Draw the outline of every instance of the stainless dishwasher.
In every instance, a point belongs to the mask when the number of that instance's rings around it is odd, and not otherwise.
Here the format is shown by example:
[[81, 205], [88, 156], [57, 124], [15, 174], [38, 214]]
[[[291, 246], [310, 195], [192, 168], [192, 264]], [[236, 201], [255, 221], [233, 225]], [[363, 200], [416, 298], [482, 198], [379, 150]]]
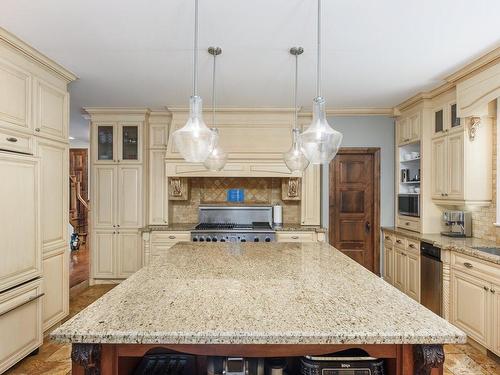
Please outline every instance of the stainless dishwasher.
[[441, 253], [441, 249], [426, 242], [421, 242], [421, 304], [423, 305], [436, 314], [442, 317], [442, 263], [440, 257]]

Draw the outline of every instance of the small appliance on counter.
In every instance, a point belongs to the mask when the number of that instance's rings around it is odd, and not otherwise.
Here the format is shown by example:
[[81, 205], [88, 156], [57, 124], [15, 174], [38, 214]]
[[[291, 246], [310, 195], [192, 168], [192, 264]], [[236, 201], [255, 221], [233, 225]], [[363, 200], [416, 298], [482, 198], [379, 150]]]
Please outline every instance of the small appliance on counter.
[[444, 211], [442, 218], [444, 225], [449, 229], [440, 233], [443, 235], [450, 237], [472, 237], [472, 216], [471, 212], [447, 210], [448, 211]]

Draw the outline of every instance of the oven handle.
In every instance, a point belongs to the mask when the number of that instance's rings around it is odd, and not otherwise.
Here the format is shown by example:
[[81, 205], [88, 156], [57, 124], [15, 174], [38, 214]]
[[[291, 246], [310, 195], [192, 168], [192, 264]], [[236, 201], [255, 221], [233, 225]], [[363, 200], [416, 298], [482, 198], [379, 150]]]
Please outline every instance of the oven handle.
[[40, 298], [45, 295], [45, 293], [41, 293], [41, 294], [30, 298], [24, 302], [20, 304], [5, 311], [0, 313], [0, 317], [1, 317], [15, 310], [20, 307], [24, 306], [24, 305], [34, 301]]

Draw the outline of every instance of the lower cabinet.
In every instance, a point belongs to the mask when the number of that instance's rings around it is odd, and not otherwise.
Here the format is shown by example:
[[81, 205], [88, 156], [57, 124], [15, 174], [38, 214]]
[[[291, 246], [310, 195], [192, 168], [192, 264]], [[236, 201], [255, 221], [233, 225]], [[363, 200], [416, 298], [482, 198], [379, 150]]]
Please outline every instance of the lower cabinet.
[[42, 299], [42, 312], [43, 330], [45, 331], [65, 318], [69, 313], [69, 251], [66, 247], [59, 250], [43, 257], [43, 289], [44, 295]]
[[496, 354], [500, 356], [500, 265], [495, 264], [462, 255], [453, 254], [452, 259], [450, 293], [450, 319], [452, 323], [464, 331], [470, 337]]
[[171, 231], [153, 231], [148, 237], [145, 248], [150, 249], [145, 253], [146, 262], [148, 263], [155, 257], [161, 256], [167, 252], [167, 250], [179, 242], [189, 242], [191, 239], [191, 233], [188, 231], [179, 231], [175, 232]]
[[314, 231], [299, 231], [295, 232], [289, 231], [277, 231], [276, 234], [276, 241], [279, 242], [325, 242], [325, 237], [324, 233], [318, 233]]
[[395, 283], [394, 282], [394, 247], [392, 241], [388, 235], [384, 242], [384, 277], [383, 275], [384, 280], [391, 284]]
[[136, 230], [122, 230], [118, 231], [106, 230], [96, 230], [94, 233], [94, 240], [92, 264], [92, 275], [94, 279], [122, 279], [128, 277], [142, 267], [142, 250], [140, 244], [140, 236]]

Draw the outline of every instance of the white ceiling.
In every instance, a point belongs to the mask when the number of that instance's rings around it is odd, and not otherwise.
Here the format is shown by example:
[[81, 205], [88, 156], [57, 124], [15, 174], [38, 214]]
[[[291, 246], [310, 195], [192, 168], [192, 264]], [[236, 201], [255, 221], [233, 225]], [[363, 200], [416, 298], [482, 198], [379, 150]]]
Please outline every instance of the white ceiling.
[[[194, 0], [1, 0], [0, 25], [75, 73], [80, 79], [70, 85], [72, 103], [71, 134], [79, 139], [86, 140], [88, 130], [80, 115], [80, 108], [86, 106], [187, 106], [191, 88], [193, 15]], [[500, 0], [324, 0], [324, 94], [328, 107], [390, 107], [418, 92], [439, 84], [444, 76], [500, 44]], [[287, 53], [290, 46], [301, 45], [306, 51], [300, 58], [300, 104], [308, 108], [314, 93], [314, 84], [316, 0], [200, 0], [200, 91], [207, 105], [211, 99], [211, 56], [205, 52], [209, 45], [221, 46], [224, 52], [218, 60], [218, 101], [220, 106], [272, 107], [292, 105], [293, 58]]]

